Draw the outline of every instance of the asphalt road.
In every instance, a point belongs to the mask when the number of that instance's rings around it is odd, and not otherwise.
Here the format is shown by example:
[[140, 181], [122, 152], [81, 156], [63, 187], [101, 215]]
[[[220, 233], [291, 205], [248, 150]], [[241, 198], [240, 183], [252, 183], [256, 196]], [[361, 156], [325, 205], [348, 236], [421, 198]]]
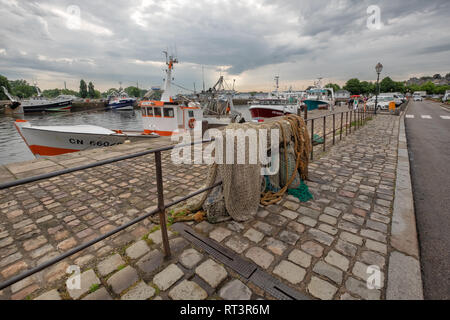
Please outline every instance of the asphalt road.
[[412, 184], [419, 239], [422, 272], [425, 299], [450, 299], [450, 154], [450, 112], [442, 108], [439, 103], [429, 101], [417, 102], [412, 101], [405, 116], [406, 131], [410, 161]]

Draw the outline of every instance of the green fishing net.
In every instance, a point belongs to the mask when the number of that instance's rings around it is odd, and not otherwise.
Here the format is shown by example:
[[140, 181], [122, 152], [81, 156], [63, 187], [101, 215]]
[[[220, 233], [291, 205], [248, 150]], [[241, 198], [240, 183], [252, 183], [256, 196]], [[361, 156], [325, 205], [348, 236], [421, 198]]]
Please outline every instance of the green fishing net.
[[294, 189], [288, 189], [288, 194], [293, 196], [297, 198], [302, 202], [306, 202], [313, 198], [313, 196], [310, 192], [308, 186], [303, 182], [305, 181], [301, 180], [300, 186]]

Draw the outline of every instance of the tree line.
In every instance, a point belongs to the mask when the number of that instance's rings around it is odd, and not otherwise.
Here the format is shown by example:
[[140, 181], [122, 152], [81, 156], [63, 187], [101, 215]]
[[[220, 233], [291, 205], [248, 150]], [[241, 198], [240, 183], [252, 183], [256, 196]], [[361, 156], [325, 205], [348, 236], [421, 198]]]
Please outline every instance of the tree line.
[[[444, 94], [446, 90], [450, 90], [450, 85], [436, 85], [431, 80], [421, 85], [415, 84], [407, 85], [402, 81], [394, 81], [389, 77], [384, 77], [379, 83], [379, 92], [398, 92], [403, 93], [419, 91], [425, 91], [429, 94]], [[375, 94], [377, 91], [377, 86], [376, 82], [361, 81], [357, 78], [353, 78], [348, 80], [342, 89], [349, 91], [352, 95], [364, 95]], [[329, 83], [324, 87], [333, 88], [334, 93], [342, 88], [337, 84], [333, 83]]]
[[[111, 88], [104, 92], [95, 89], [95, 86], [91, 80], [88, 84], [83, 78], [80, 81], [79, 91], [68, 89], [61, 89], [57, 88], [53, 89], [40, 90], [45, 98], [54, 98], [60, 95], [72, 95], [81, 98], [86, 98], [95, 99], [106, 98], [114, 92], [119, 92], [119, 90], [115, 88]], [[26, 99], [37, 95], [37, 90], [35, 86], [30, 84], [25, 80], [22, 79], [18, 80], [8, 80], [7, 77], [0, 75], [0, 87], [3, 86], [7, 89], [10, 94], [21, 99]], [[140, 89], [134, 86], [130, 86], [124, 89], [124, 90], [129, 96], [138, 98], [143, 96], [148, 90]], [[3, 90], [0, 90], [0, 100], [8, 100], [8, 97], [4, 94]]]

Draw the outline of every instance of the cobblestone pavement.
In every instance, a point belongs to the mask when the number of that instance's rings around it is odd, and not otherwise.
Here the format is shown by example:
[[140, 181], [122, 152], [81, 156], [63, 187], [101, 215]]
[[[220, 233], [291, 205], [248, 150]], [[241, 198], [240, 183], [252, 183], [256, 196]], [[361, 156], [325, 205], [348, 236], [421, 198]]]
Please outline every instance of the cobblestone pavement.
[[[260, 209], [257, 215], [245, 223], [225, 222], [214, 225], [204, 222], [193, 225], [194, 229], [236, 252], [286, 284], [312, 298], [327, 299], [385, 299], [386, 276], [382, 278], [382, 289], [369, 290], [366, 286], [367, 266], [376, 264], [385, 276], [389, 252], [391, 209], [393, 200], [397, 151], [398, 117], [378, 116], [365, 126], [347, 137], [319, 159], [310, 164], [311, 181], [307, 183], [315, 199], [302, 204], [290, 195], [280, 204]], [[267, 294], [183, 239], [175, 232], [169, 233], [173, 256], [169, 261], [163, 258], [161, 246], [161, 234], [157, 227], [147, 220], [103, 241], [39, 273], [0, 291], [0, 299], [244, 299], [271, 298]], [[65, 175], [0, 191], [0, 282], [110, 230], [153, 208], [156, 203], [156, 186], [153, 156], [151, 155]], [[173, 165], [169, 160], [170, 152], [163, 154], [165, 200], [169, 201], [198, 189], [204, 182], [205, 166]], [[67, 267], [74, 264], [81, 267], [81, 290], [67, 289]]]

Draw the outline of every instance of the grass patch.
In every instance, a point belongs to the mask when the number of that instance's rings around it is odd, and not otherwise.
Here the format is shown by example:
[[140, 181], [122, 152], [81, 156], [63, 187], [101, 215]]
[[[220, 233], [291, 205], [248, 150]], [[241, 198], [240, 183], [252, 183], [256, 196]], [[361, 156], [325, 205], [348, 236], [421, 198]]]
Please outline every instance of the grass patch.
[[90, 293], [92, 293], [96, 291], [100, 288], [100, 285], [98, 284], [95, 284], [91, 285], [91, 286], [89, 290]]
[[118, 268], [117, 266], [117, 271], [119, 271], [125, 268], [126, 266], [126, 264], [122, 265], [121, 264]]

